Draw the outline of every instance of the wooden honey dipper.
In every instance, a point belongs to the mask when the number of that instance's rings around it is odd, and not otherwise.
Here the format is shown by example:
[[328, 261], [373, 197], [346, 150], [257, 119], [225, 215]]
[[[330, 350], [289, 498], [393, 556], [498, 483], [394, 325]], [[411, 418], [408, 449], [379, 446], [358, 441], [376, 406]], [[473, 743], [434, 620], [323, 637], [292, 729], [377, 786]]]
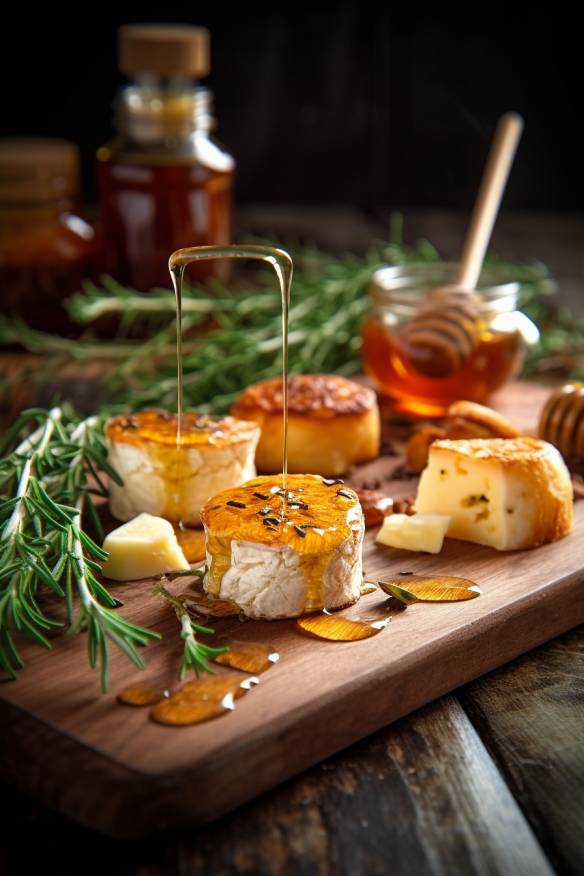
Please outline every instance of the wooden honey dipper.
[[455, 284], [434, 289], [427, 293], [402, 333], [409, 360], [419, 372], [430, 378], [446, 378], [459, 370], [476, 349], [482, 332], [480, 317], [479, 299], [475, 292], [490, 239], [523, 127], [523, 119], [516, 113], [507, 113], [500, 118], [496, 129], [467, 233]]
[[538, 431], [539, 437], [555, 445], [562, 455], [570, 469], [584, 473], [584, 385], [580, 383], [569, 383], [554, 391], [549, 398], [542, 411], [539, 422]]

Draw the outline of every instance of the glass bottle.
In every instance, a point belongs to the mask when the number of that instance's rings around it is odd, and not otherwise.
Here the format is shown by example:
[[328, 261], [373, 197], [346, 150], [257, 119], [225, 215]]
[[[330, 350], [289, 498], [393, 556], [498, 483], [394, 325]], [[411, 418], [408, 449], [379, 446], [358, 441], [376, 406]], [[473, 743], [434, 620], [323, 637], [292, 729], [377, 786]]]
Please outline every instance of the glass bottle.
[[448, 263], [425, 263], [381, 268], [373, 275], [368, 292], [368, 310], [362, 328], [362, 358], [364, 369], [392, 410], [416, 417], [442, 417], [451, 403], [457, 400], [469, 400], [481, 403], [518, 373], [523, 362], [525, 346], [536, 342], [539, 336], [538, 328], [517, 309], [520, 287], [518, 282], [506, 282], [504, 278], [487, 270], [483, 272], [476, 293], [479, 299], [480, 338], [471, 356], [463, 360], [460, 368], [446, 377], [430, 377], [420, 372], [410, 358], [403, 330], [417, 311], [417, 306], [430, 289], [456, 283], [457, 265]]
[[[143, 291], [159, 286], [168, 287], [168, 257], [178, 248], [199, 245], [222, 245], [230, 243], [231, 191], [235, 163], [233, 158], [211, 134], [214, 127], [211, 92], [197, 84], [197, 80], [209, 73], [209, 34], [205, 29], [178, 25], [126, 25], [119, 30], [119, 64], [121, 71], [134, 80], [120, 92], [114, 105], [117, 136], [97, 151], [97, 170], [102, 221], [107, 253], [107, 269], [118, 281]], [[196, 281], [225, 274], [225, 262], [209, 261], [195, 266], [189, 278]]]
[[79, 183], [79, 154], [76, 145], [65, 140], [38, 138], [4, 138], [0, 142], [0, 309], [6, 314], [22, 317], [35, 328], [56, 332], [68, 331], [73, 327], [61, 302], [80, 288], [84, 279], [97, 280], [102, 269], [102, 245], [94, 229], [79, 213], [76, 205]]

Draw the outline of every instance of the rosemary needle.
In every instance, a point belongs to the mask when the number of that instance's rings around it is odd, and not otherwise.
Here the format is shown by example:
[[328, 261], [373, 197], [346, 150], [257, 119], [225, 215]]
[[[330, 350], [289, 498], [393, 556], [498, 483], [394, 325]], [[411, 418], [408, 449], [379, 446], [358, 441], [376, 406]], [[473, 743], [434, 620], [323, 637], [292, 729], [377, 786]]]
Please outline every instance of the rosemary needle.
[[[152, 405], [175, 409], [177, 393], [175, 349], [174, 297], [169, 290], [157, 289], [143, 295], [104, 277], [102, 288], [88, 282], [67, 304], [73, 318], [87, 327], [104, 314], [119, 320], [118, 338], [104, 343], [86, 336], [72, 344], [71, 340], [35, 331], [21, 322], [0, 317], [0, 343], [19, 343], [33, 352], [48, 352], [62, 362], [73, 359], [79, 362], [101, 360], [108, 363], [104, 378], [105, 402], [133, 410]], [[281, 374], [281, 318], [279, 297], [272, 292], [269, 277], [261, 272], [255, 285], [235, 291], [217, 281], [204, 288], [186, 290], [183, 298], [184, 326], [183, 357], [185, 406], [213, 413], [224, 413], [247, 384]], [[311, 247], [291, 248], [295, 263], [295, 279], [290, 313], [289, 364], [291, 374], [322, 371], [349, 374], [359, 370], [360, 325], [367, 306], [366, 288], [373, 272], [382, 264], [438, 261], [438, 253], [427, 241], [408, 248], [399, 240], [377, 244], [363, 257], [329, 255]], [[584, 318], [557, 309], [552, 293], [554, 287], [546, 268], [542, 264], [516, 265], [489, 257], [488, 267], [521, 284], [521, 308], [542, 330], [540, 341], [527, 352], [524, 374], [540, 373], [554, 367], [573, 379], [584, 376]], [[212, 314], [214, 321], [212, 331], [199, 331]], [[147, 336], [147, 341], [133, 340], [137, 329]]]
[[100, 538], [101, 528], [93, 500], [93, 494], [107, 495], [102, 473], [119, 482], [119, 477], [107, 462], [107, 452], [103, 437], [103, 421], [98, 416], [80, 420], [67, 408], [55, 407], [49, 410], [33, 409], [24, 412], [6, 435], [0, 452], [4, 455], [0, 462], [0, 667], [8, 677], [14, 678], [23, 661], [14, 639], [14, 632], [26, 635], [45, 648], [51, 647], [46, 634], [63, 623], [46, 616], [39, 606], [38, 598], [43, 591], [49, 591], [65, 601], [67, 621], [71, 632], [86, 631], [90, 666], [100, 665], [102, 689], [107, 690], [109, 674], [109, 644], [117, 645], [139, 668], [144, 664], [138, 648], [159, 637], [158, 633], [128, 622], [114, 609], [118, 604], [96, 576], [101, 568], [99, 564], [107, 555], [82, 527], [83, 514]]
[[208, 661], [230, 650], [227, 646], [213, 647], [200, 642], [196, 637], [196, 633], [212, 635], [215, 630], [199, 624], [192, 619], [186, 606], [180, 597], [173, 596], [159, 581], [155, 586], [154, 592], [159, 594], [172, 605], [181, 626], [181, 637], [184, 642], [183, 657], [179, 672], [179, 679], [183, 679], [189, 669], [193, 670], [197, 676], [204, 672], [213, 674], [214, 670]]

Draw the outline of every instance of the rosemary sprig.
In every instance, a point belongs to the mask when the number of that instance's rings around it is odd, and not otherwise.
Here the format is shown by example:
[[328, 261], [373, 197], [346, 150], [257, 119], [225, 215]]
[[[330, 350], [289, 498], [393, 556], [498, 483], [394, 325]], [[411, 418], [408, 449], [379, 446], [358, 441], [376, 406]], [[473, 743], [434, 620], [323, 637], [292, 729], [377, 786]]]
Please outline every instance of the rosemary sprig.
[[170, 593], [161, 582], [157, 582], [153, 591], [168, 601], [173, 607], [181, 627], [181, 637], [184, 642], [184, 651], [179, 673], [179, 677], [182, 681], [188, 670], [192, 669], [198, 677], [203, 672], [211, 673], [215, 671], [208, 661], [212, 661], [221, 654], [225, 653], [230, 649], [226, 646], [213, 647], [200, 642], [196, 637], [196, 633], [208, 635], [214, 635], [214, 630], [195, 622], [190, 614], [185, 600]]
[[[125, 288], [106, 277], [102, 289], [90, 283], [68, 303], [71, 316], [88, 327], [100, 316], [119, 318], [119, 337], [104, 344], [86, 335], [72, 345], [70, 340], [34, 331], [22, 323], [0, 318], [0, 343], [19, 342], [30, 350], [83, 361], [109, 360], [111, 365], [104, 377], [107, 403], [133, 409], [153, 405], [175, 409], [177, 389], [175, 346], [174, 298], [170, 290], [155, 290], [145, 295]], [[215, 413], [225, 412], [244, 387], [255, 381], [281, 373], [280, 302], [267, 274], [259, 273], [256, 284], [235, 290], [216, 281], [208, 287], [186, 289], [184, 297], [184, 402], [187, 407]], [[439, 261], [438, 252], [425, 240], [410, 248], [397, 239], [374, 245], [364, 257], [329, 255], [311, 247], [291, 248], [296, 263], [290, 322], [290, 374], [321, 370], [349, 374], [360, 369], [360, 327], [367, 305], [366, 287], [374, 270], [382, 264]], [[551, 369], [573, 378], [584, 377], [584, 318], [557, 309], [553, 294], [554, 286], [543, 264], [517, 265], [489, 257], [488, 266], [521, 283], [521, 307], [542, 329], [541, 341], [528, 351], [523, 375], [546, 373]], [[146, 342], [132, 338], [146, 323], [149, 327]], [[199, 330], [212, 317], [214, 322], [210, 331]]]
[[86, 631], [90, 666], [101, 664], [101, 688], [107, 689], [109, 673], [109, 642], [115, 644], [141, 669], [144, 664], [137, 648], [160, 636], [155, 632], [130, 623], [113, 610], [118, 604], [96, 576], [101, 570], [99, 562], [107, 556], [82, 527], [83, 514], [98, 536], [102, 537], [100, 521], [93, 501], [93, 495], [107, 496], [103, 473], [120, 483], [117, 473], [109, 466], [103, 436], [103, 421], [96, 416], [81, 421], [67, 408], [55, 407], [49, 410], [33, 409], [24, 412], [6, 435], [0, 449], [0, 576], [0, 666], [8, 677], [14, 678], [24, 664], [13, 638], [15, 631], [25, 634], [44, 647], [51, 648], [47, 633], [64, 623], [47, 617], [38, 604], [44, 590], [65, 600], [67, 621], [71, 632]]

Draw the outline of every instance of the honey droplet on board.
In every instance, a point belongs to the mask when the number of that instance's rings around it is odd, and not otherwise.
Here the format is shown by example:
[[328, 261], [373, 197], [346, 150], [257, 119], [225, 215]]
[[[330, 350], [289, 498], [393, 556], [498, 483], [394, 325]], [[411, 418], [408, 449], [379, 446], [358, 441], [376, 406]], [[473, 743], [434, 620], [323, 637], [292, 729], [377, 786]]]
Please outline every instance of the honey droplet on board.
[[209, 617], [218, 618], [222, 618], [238, 616], [241, 611], [240, 607], [235, 603], [229, 600], [220, 599], [207, 594], [197, 594], [193, 596], [186, 594], [180, 599], [186, 607], [195, 612]]
[[185, 557], [189, 563], [196, 563], [204, 560], [206, 555], [205, 546], [205, 535], [204, 530], [174, 525], [174, 530], [178, 543], [183, 552]]
[[360, 595], [362, 596], [370, 594], [378, 590], [378, 588], [376, 584], [372, 582], [363, 582], [361, 586]]
[[391, 618], [373, 621], [353, 620], [323, 613], [323, 614], [305, 616], [296, 621], [297, 626], [304, 631], [316, 637], [333, 641], [358, 641], [374, 636], [387, 626]]
[[378, 582], [382, 589], [389, 594], [405, 604], [411, 604], [418, 601], [435, 602], [447, 602], [469, 600], [481, 595], [481, 590], [479, 586], [470, 580], [453, 576], [428, 576], [408, 575], [407, 578], [393, 579]]
[[151, 685], [143, 684], [136, 684], [138, 685], [129, 686], [123, 689], [117, 696], [118, 703], [134, 706], [145, 706], [154, 705], [169, 697], [169, 691], [165, 689]]
[[279, 654], [269, 646], [259, 643], [236, 642], [230, 644], [230, 650], [216, 658], [214, 662], [256, 675], [263, 673], [279, 660]]
[[236, 672], [221, 675], [210, 676], [186, 683], [172, 696], [158, 703], [150, 712], [150, 716], [155, 722], [167, 725], [183, 726], [196, 724], [222, 716], [235, 708], [235, 700], [246, 694], [257, 679], [248, 678], [243, 680]]

